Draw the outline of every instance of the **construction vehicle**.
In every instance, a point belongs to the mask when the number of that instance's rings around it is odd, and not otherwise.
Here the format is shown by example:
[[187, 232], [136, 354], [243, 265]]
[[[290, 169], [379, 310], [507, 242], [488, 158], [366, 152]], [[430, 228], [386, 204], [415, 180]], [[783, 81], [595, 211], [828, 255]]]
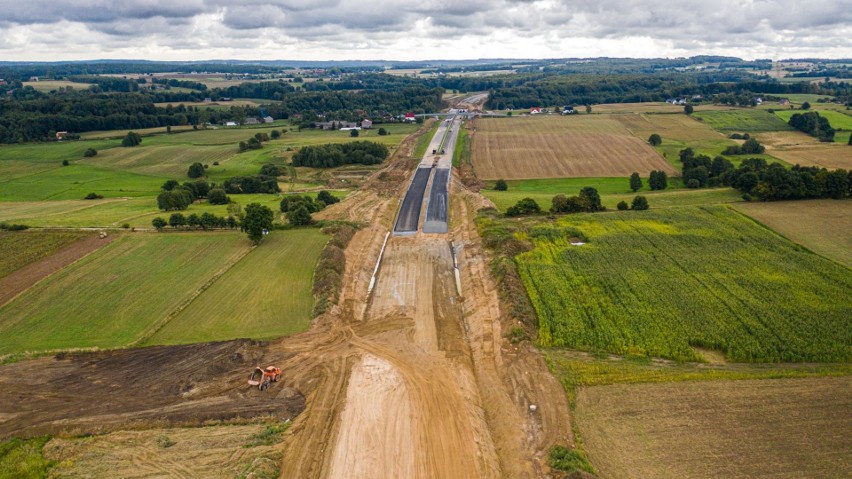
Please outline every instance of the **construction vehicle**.
[[256, 367], [255, 369], [251, 374], [248, 383], [251, 386], [257, 386], [262, 391], [266, 390], [273, 382], [278, 382], [281, 375], [281, 369], [274, 366], [269, 366], [263, 370], [261, 367]]

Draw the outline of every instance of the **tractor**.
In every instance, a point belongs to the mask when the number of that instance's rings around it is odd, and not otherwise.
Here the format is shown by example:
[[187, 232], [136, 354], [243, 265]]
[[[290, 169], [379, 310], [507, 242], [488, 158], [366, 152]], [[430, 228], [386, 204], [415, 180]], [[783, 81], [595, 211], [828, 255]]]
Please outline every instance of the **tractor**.
[[274, 366], [269, 366], [263, 370], [261, 367], [256, 367], [254, 371], [251, 374], [248, 383], [251, 386], [258, 386], [261, 391], [265, 390], [270, 386], [272, 382], [278, 382], [281, 375], [281, 369]]

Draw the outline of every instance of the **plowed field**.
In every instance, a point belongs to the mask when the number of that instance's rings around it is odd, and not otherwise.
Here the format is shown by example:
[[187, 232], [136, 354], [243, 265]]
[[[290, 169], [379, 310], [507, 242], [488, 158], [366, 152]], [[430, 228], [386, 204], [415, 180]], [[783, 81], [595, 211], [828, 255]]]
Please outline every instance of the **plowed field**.
[[644, 175], [651, 170], [663, 170], [672, 175], [678, 172], [644, 141], [633, 136], [616, 115], [549, 116], [502, 119], [482, 119], [476, 121], [476, 131], [473, 137], [473, 162], [477, 175], [482, 179], [523, 179], [536, 178], [628, 176], [636, 170]]

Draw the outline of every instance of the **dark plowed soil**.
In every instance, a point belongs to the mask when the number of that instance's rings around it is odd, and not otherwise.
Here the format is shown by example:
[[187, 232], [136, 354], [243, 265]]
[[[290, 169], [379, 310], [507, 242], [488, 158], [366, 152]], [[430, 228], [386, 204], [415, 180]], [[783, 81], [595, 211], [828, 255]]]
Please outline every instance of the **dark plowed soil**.
[[305, 410], [305, 398], [300, 392], [288, 387], [286, 377], [264, 392], [248, 386], [246, 380], [255, 365], [264, 365], [264, 343], [244, 340], [226, 342], [59, 355], [0, 366], [0, 440], [15, 435], [29, 436], [46, 433], [98, 433], [131, 427], [146, 427], [166, 425], [199, 425], [210, 421], [244, 419], [259, 417], [292, 418]]
[[13, 299], [18, 295], [48, 276], [62, 269], [107, 244], [118, 237], [118, 235], [110, 235], [106, 238], [101, 239], [96, 235], [92, 235], [61, 249], [54, 254], [28, 265], [0, 279], [0, 307]]

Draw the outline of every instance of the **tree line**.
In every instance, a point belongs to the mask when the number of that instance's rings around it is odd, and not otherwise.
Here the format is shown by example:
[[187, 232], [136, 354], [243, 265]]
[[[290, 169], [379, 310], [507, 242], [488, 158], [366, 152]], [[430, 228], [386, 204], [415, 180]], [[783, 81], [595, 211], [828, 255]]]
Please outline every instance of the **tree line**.
[[381, 163], [389, 156], [389, 150], [385, 145], [368, 141], [356, 141], [348, 143], [307, 146], [303, 147], [292, 156], [292, 166], [322, 167], [320, 168], [334, 167], [346, 164], [361, 164], [368, 165]]

